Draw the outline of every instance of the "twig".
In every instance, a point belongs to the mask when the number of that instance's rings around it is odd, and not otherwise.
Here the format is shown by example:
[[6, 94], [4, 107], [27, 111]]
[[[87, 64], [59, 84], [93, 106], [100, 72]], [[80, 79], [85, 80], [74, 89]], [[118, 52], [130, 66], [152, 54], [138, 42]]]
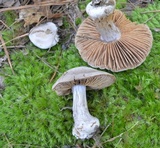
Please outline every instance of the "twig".
[[52, 69], [56, 69], [55, 68], [51, 66], [51, 65], [40, 57], [33, 51], [33, 52], [38, 59], [39, 59], [45, 64]]
[[55, 77], [57, 73], [58, 69], [60, 65], [58, 62], [58, 66], [57, 64], [55, 71], [52, 76], [49, 82], [53, 82], [52, 81]]
[[6, 45], [7, 49], [18, 48], [25, 48], [27, 46], [20, 45], [18, 46], [7, 46]]
[[150, 13], [156, 13], [160, 12], [160, 10], [151, 10], [153, 11], [149, 11], [141, 12], [141, 14]]
[[125, 133], [123, 133], [119, 134], [119, 135], [112, 138], [104, 142], [103, 143], [103, 144], [109, 142], [111, 142], [120, 137], [123, 137], [121, 136]]
[[67, 109], [72, 110], [72, 107], [64, 107], [59, 110], [61, 111], [66, 110]]
[[2, 35], [0, 33], [0, 40], [1, 40], [4, 51], [7, 57], [8, 62], [10, 67], [13, 74], [15, 74], [13, 69], [12, 64], [10, 58], [9, 53], [5, 45], [6, 44], [3, 39]]
[[104, 136], [103, 135], [111, 124], [112, 123], [108, 124], [101, 134], [100, 137]]
[[16, 7], [6, 8], [1, 9], [0, 12], [8, 11], [11, 10], [15, 10], [24, 9], [36, 7], [43, 6], [58, 5], [63, 5], [70, 2], [75, 2], [75, 0], [64, 0], [61, 2], [57, 2], [45, 1], [38, 4], [28, 5]]
[[11, 29], [6, 25], [8, 24], [5, 24], [1, 19], [0, 21], [7, 29]]
[[131, 5], [135, 8], [136, 6], [129, 0], [128, 0]]
[[[11, 144], [14, 146], [26, 147], [39, 148], [43, 148], [45, 147], [39, 146], [28, 144]], [[49, 148], [49, 147], [48, 146], [48, 148]]]
[[13, 146], [5, 134], [4, 135], [4, 136], [7, 142], [8, 142], [8, 146], [9, 148], [13, 148]]
[[139, 122], [138, 121], [126, 131], [122, 133], [117, 136], [114, 137], [102, 143], [102, 144], [114, 141], [116, 139], [121, 137], [127, 132], [134, 128]]
[[145, 24], [152, 19], [157, 15], [157, 13], [155, 14], [149, 18], [149, 19], [144, 22], [144, 24]]
[[1, 47], [12, 41], [19, 39], [23, 37], [28, 36], [29, 33], [25, 33], [27, 34], [24, 34], [20, 36], [13, 38], [13, 39], [6, 42], [3, 42], [0, 46]]
[[111, 123], [107, 125], [101, 134], [101, 135], [96, 136], [96, 135], [92, 138], [95, 140], [95, 144], [91, 147], [93, 148], [96, 148], [98, 145], [98, 147], [102, 147], [100, 140], [103, 135], [111, 124]]
[[118, 142], [115, 146], [116, 147], [119, 145], [122, 140], [122, 138], [120, 138]]

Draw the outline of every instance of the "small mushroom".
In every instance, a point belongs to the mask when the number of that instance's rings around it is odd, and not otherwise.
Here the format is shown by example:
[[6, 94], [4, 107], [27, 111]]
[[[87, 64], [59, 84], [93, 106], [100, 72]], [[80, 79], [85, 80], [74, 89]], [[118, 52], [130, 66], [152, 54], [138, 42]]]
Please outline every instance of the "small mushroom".
[[56, 45], [59, 40], [59, 37], [57, 33], [58, 30], [56, 25], [55, 24], [51, 22], [46, 22], [48, 23], [42, 24], [31, 29], [29, 34], [29, 38], [34, 45], [42, 49], [46, 49], [50, 48], [55, 45]]
[[81, 66], [82, 67], [77, 67], [69, 70], [64, 73], [57, 81], [53, 86], [52, 89], [55, 90], [58, 95], [67, 95], [71, 93], [72, 91], [73, 95], [73, 106], [72, 111], [73, 109], [74, 126], [72, 132], [72, 133], [76, 138], [81, 139], [88, 139], [92, 137], [98, 129], [100, 124], [98, 118], [94, 117], [89, 113], [87, 104], [86, 95], [86, 89], [102, 89], [102, 88], [110, 86], [115, 81], [115, 77], [112, 75], [106, 72], [96, 70], [92, 68]]
[[122, 12], [118, 10], [115, 10], [116, 3], [115, 0], [93, 0], [86, 6], [86, 12], [88, 13], [89, 17], [84, 20], [80, 26], [77, 32], [75, 39], [75, 44], [78, 49], [81, 56], [87, 63], [93, 67], [97, 67], [103, 69], [107, 69], [116, 72], [122, 71], [135, 68], [143, 63], [146, 58], [151, 50], [153, 37], [151, 32], [147, 25], [141, 24], [137, 24], [128, 20]]

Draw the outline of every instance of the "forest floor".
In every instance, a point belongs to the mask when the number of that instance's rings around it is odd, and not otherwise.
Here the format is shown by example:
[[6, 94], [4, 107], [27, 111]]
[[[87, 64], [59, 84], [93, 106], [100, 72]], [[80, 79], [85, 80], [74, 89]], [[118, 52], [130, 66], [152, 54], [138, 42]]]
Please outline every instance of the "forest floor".
[[[159, 62], [160, 58], [159, 44], [160, 30], [159, 20], [160, 18], [160, 5], [157, 1], [147, 0], [117, 0], [117, 8], [124, 12], [129, 19], [138, 23], [145, 23], [152, 31], [154, 40], [151, 52], [144, 63], [139, 68], [118, 73], [112, 72], [108, 70], [103, 70], [115, 75], [117, 79], [116, 83], [107, 89], [100, 90], [95, 92], [91, 91], [87, 94], [88, 98], [88, 105], [92, 114], [99, 118], [101, 123], [100, 132], [96, 138], [82, 141], [75, 138], [71, 134], [73, 123], [71, 110], [65, 109], [72, 105], [72, 96], [59, 97], [51, 89], [54, 82], [68, 69], [79, 66], [88, 66], [81, 58], [74, 44], [75, 36], [79, 26], [87, 16], [85, 9], [86, 5], [91, 0], [52, 0], [48, 1], [44, 0], [0, 0], [0, 147], [5, 148], [53, 148], [57, 147], [68, 148], [87, 148], [106, 147], [110, 148], [114, 147], [121, 148], [137, 147], [146, 148], [156, 148], [160, 147], [160, 137], [159, 133], [160, 121], [160, 76], [160, 66]], [[32, 28], [47, 22], [54, 22], [58, 27], [58, 32], [60, 40], [56, 46], [46, 50], [42, 50], [34, 46], [28, 38], [29, 33]], [[95, 98], [93, 102], [91, 98]]]

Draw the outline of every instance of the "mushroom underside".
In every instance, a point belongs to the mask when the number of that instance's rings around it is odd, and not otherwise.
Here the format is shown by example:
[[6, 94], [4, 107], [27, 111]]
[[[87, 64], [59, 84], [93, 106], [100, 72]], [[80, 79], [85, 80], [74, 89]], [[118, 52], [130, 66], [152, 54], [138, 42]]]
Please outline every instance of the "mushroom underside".
[[124, 14], [120, 11], [119, 10], [115, 10], [113, 16], [113, 21], [115, 24], [119, 29], [121, 33], [121, 38], [118, 40], [110, 42], [105, 42], [100, 39], [100, 35], [97, 31], [93, 21], [89, 18], [86, 19], [80, 26], [76, 35], [75, 42], [75, 44], [83, 60], [93, 67], [97, 67], [103, 69], [108, 69], [115, 72], [136, 68], [138, 66], [143, 63], [149, 53], [152, 46], [152, 34], [150, 30], [147, 25], [141, 24], [137, 24], [132, 22], [126, 18]]
[[62, 75], [53, 86], [52, 89], [55, 90], [58, 95], [69, 95], [67, 94], [71, 93], [72, 87], [74, 85], [83, 85], [87, 86], [87, 89], [101, 89], [109, 86], [115, 82], [115, 78], [113, 75], [106, 72], [101, 71], [91, 68], [83, 66], [79, 67], [76, 67], [69, 70]]
[[[87, 86], [88, 91], [90, 89], [102, 89], [102, 88], [110, 86], [114, 81], [116, 79], [113, 79], [109, 77], [108, 78], [105, 76], [104, 78], [103, 76], [100, 78], [93, 77], [91, 78], [78, 80], [78, 78], [75, 83], [75, 80], [69, 82], [65, 81], [67, 82], [61, 82], [54, 87], [54, 89], [57, 93], [59, 95], [67, 95], [71, 93], [71, 89], [73, 85], [83, 85]], [[105, 82], [107, 82], [108, 80], [108, 83]], [[107, 79], [107, 81], [105, 80]]]

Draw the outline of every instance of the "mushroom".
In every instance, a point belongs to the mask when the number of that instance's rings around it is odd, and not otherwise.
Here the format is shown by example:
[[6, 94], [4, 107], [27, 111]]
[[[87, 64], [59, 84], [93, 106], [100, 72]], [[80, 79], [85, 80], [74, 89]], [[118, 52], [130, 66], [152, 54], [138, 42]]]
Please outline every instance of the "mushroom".
[[46, 22], [48, 23], [42, 24], [31, 29], [29, 34], [29, 38], [34, 45], [42, 49], [46, 49], [50, 48], [55, 45], [56, 45], [59, 40], [59, 37], [57, 33], [58, 30], [56, 25], [55, 24], [51, 22]]
[[71, 93], [72, 91], [73, 95], [73, 104], [72, 111], [73, 109], [74, 126], [72, 130], [72, 134], [78, 139], [88, 139], [92, 137], [98, 129], [100, 124], [98, 119], [90, 114], [88, 110], [86, 96], [86, 89], [102, 89], [102, 88], [110, 86], [115, 81], [115, 77], [113, 75], [106, 72], [96, 70], [92, 68], [91, 68], [83, 66], [79, 67], [73, 68], [65, 72], [57, 81], [53, 86], [52, 89], [55, 90], [58, 95], [67, 95]]
[[86, 12], [88, 13], [89, 17], [84, 20], [80, 26], [77, 32], [75, 39], [75, 44], [83, 60], [87, 62], [90, 66], [99, 68], [103, 69], [107, 69], [116, 72], [122, 71], [135, 68], [143, 63], [146, 58], [151, 50], [153, 37], [151, 32], [148, 26], [143, 24], [137, 24], [128, 20], [122, 12], [118, 10], [115, 10], [116, 3], [115, 0], [93, 0], [86, 6]]

